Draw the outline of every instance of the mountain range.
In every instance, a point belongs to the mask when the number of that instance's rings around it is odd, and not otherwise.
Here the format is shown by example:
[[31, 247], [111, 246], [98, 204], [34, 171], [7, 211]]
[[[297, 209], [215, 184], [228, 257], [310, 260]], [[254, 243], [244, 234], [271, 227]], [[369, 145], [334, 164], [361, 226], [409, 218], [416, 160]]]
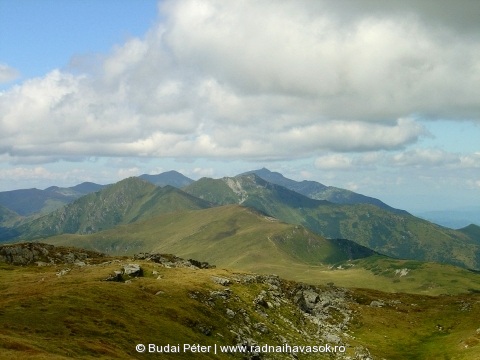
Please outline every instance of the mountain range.
[[[143, 175], [138, 178], [129, 178], [108, 186], [104, 186], [92, 183], [70, 188], [53, 187], [32, 193], [48, 194], [61, 199], [69, 199], [68, 203], [44, 215], [46, 200], [30, 207], [30, 217], [17, 222], [12, 208], [12, 195], [22, 195], [25, 200], [28, 190], [3, 193], [3, 206], [0, 210], [0, 240], [5, 241], [19, 241], [48, 238], [52, 236], [66, 234], [101, 234], [105, 231], [113, 230], [116, 244], [122, 243], [122, 251], [142, 250], [141, 246], [133, 246], [141, 243], [150, 249], [156, 246], [165, 251], [171, 248], [178, 252], [194, 246], [188, 242], [181, 246], [173, 241], [175, 233], [182, 234], [183, 238], [195, 239], [194, 233], [212, 241], [220, 236], [236, 244], [246, 240], [241, 235], [243, 226], [228, 228], [235, 222], [217, 221], [210, 215], [211, 223], [204, 223], [203, 218], [208, 211], [219, 211], [216, 216], [227, 210], [226, 205], [238, 205], [252, 210], [276, 224], [283, 223], [301, 227], [305, 233], [289, 250], [302, 252], [300, 263], [311, 254], [319, 263], [328, 262], [332, 263], [334, 259], [351, 260], [356, 256], [344, 257], [345, 250], [336, 239], [344, 239], [342, 244], [348, 244], [351, 254], [372, 255], [360, 249], [365, 249], [396, 258], [446, 263], [476, 270], [480, 270], [480, 233], [478, 226], [472, 225], [464, 229], [454, 230], [439, 226], [418, 218], [405, 211], [393, 208], [376, 199], [346, 190], [330, 187], [311, 181], [295, 182], [265, 168], [235, 176], [218, 179], [204, 178], [194, 181], [174, 171], [156, 175]], [[172, 229], [170, 237], [157, 236], [157, 243], [147, 242], [140, 235], [142, 229], [135, 225], [149, 220], [150, 236], [162, 233], [167, 225], [161, 225], [160, 217], [167, 214], [173, 214], [167, 226]], [[333, 250], [329, 260], [302, 243], [307, 240], [319, 237], [328, 242]], [[218, 250], [224, 257], [225, 252], [215, 248], [221, 243], [202, 246], [200, 252], [191, 253], [199, 257], [212, 255]], [[204, 224], [189, 235], [183, 232], [185, 228], [182, 218], [188, 218], [191, 224]], [[273, 241], [274, 236], [259, 232], [256, 238]], [[100, 250], [104, 251], [115, 248], [110, 239]], [[216, 226], [224, 230], [212, 235], [206, 230]], [[123, 225], [122, 232], [133, 235], [123, 238], [115, 229]], [[17, 213], [29, 213], [17, 204]], [[88, 238], [82, 237], [75, 240], [81, 243]], [[282, 229], [276, 229], [275, 234], [282, 233]], [[100, 246], [96, 236], [95, 246]], [[170, 247], [161, 247], [168, 242]], [[32, 212], [35, 207], [40, 213]], [[256, 224], [255, 229], [263, 227]], [[280, 251], [287, 251], [280, 246]]]
[[271, 183], [279, 185], [313, 199], [322, 200], [326, 200], [338, 204], [371, 204], [383, 209], [404, 214], [406, 213], [406, 211], [393, 208], [378, 199], [359, 194], [352, 191], [322, 184], [315, 181], [304, 180], [300, 182], [289, 179], [277, 172], [273, 172], [265, 168], [247, 172], [241, 175], [254, 174]]
[[5, 207], [21, 216], [28, 216], [36, 214], [46, 214], [71, 202], [83, 196], [92, 192], [98, 191], [106, 186], [89, 182], [85, 182], [75, 186], [64, 188], [56, 186], [51, 186], [44, 190], [34, 188], [30, 189], [24, 189], [0, 192], [0, 205]]

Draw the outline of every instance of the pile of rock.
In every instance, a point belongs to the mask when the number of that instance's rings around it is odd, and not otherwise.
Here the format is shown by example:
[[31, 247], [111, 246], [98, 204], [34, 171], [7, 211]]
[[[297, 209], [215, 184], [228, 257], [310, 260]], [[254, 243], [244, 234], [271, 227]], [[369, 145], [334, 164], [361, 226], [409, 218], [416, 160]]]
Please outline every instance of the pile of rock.
[[180, 268], [178, 267], [197, 269], [204, 269], [215, 268], [215, 266], [211, 265], [207, 262], [203, 262], [192, 259], [185, 260], [181, 258], [171, 254], [149, 253], [140, 253], [134, 255], [134, 259], [139, 260], [145, 260], [154, 262], [163, 266], [167, 268]]
[[[289, 335], [282, 336], [274, 334], [299, 334], [304, 339], [312, 343], [327, 344], [348, 347], [351, 339], [349, 327], [353, 316], [353, 312], [349, 305], [353, 301], [347, 289], [338, 288], [333, 285], [322, 287], [296, 283], [283, 280], [275, 275], [235, 274], [229, 277], [212, 276], [211, 280], [224, 288], [203, 294], [197, 291], [191, 294], [191, 297], [209, 306], [221, 309], [231, 322], [229, 329], [234, 336], [235, 343], [239, 345], [254, 346], [262, 343], [263, 336], [274, 336], [280, 344], [295, 343], [295, 339]], [[251, 304], [245, 303], [235, 294], [234, 287], [235, 283], [244, 284], [258, 284], [262, 285]], [[352, 357], [337, 354], [338, 359], [372, 359], [368, 349], [361, 347], [357, 347], [354, 352], [356, 356]], [[251, 354], [251, 359], [262, 358], [262, 354]]]
[[59, 264], [76, 264], [80, 266], [85, 265], [86, 262], [94, 258], [100, 258], [106, 256], [103, 254], [84, 250], [74, 249], [63, 247], [56, 247], [52, 245], [41, 243], [19, 243], [17, 244], [0, 246], [0, 262], [21, 266], [35, 264], [39, 266], [43, 266]]

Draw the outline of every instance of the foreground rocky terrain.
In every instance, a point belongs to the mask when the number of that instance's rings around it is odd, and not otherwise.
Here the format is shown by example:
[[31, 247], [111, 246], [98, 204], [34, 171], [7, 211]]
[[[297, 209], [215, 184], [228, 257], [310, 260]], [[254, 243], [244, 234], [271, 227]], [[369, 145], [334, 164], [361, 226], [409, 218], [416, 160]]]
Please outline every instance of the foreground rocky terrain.
[[184, 260], [173, 255], [141, 253], [131, 257], [108, 257], [102, 254], [73, 248], [54, 247], [50, 245], [27, 243], [0, 247], [0, 359], [56, 359], [79, 358], [129, 359], [133, 358], [198, 359], [224, 358], [271, 359], [477, 359], [480, 348], [480, 322], [476, 314], [480, 313], [480, 294], [431, 297], [415, 295], [385, 293], [369, 290], [339, 288], [333, 285], [315, 286], [283, 280], [277, 276], [235, 272], [194, 260]]

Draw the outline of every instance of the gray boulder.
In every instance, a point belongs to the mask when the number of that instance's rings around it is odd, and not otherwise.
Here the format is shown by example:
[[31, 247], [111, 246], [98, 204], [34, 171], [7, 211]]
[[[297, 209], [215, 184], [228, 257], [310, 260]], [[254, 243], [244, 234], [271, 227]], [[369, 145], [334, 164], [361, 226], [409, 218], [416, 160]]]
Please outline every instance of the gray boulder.
[[128, 264], [123, 266], [123, 273], [126, 275], [133, 277], [138, 277], [143, 276], [143, 269], [137, 264]]

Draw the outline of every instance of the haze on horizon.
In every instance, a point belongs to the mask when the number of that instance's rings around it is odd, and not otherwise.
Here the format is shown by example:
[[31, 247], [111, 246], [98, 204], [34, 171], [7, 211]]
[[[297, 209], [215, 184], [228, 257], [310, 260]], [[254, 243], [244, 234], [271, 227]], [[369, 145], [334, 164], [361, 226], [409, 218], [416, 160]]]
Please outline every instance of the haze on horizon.
[[192, 178], [230, 176], [265, 166], [295, 180], [307, 179], [373, 196], [397, 208], [409, 210], [433, 210], [478, 205], [480, 189], [480, 2], [439, 0], [388, 2], [368, 0], [320, 1], [259, 1], [229, 2], [217, 0], [141, 1], [16, 1], [0, 0], [0, 191], [29, 187], [70, 186], [86, 181], [107, 184], [132, 175], [153, 174], [174, 169]]

